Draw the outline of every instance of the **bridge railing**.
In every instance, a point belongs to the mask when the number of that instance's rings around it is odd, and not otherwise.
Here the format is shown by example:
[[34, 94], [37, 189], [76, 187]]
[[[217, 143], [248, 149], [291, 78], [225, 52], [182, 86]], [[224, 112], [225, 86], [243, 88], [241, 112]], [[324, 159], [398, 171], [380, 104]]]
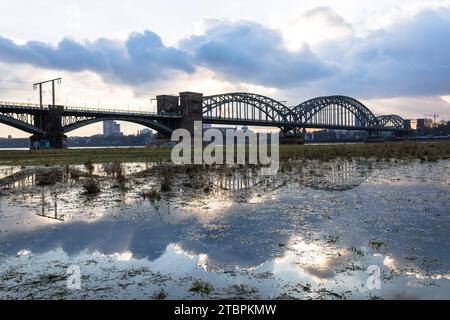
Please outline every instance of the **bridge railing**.
[[120, 114], [140, 116], [159, 116], [157, 115], [168, 117], [179, 117], [183, 114], [179, 113], [163, 113], [144, 111], [129, 110], [119, 109], [94, 108], [87, 108], [71, 107], [67, 106], [63, 109], [68, 112], [87, 113], [95, 113], [112, 114], [116, 114], [114, 115]]
[[[119, 109], [93, 108], [88, 108], [86, 107], [82, 108], [74, 106], [63, 106], [65, 111], [79, 113], [93, 113], [116, 114], [114, 115], [121, 114], [141, 116], [153, 116], [162, 115], [166, 117], [180, 117], [181, 113], [177, 114], [173, 113], [160, 113], [147, 111], [143, 111]], [[41, 106], [37, 104], [14, 102], [0, 101], [0, 107], [16, 107], [21, 109], [38, 110], [48, 110], [51, 105], [45, 105]]]
[[[17, 107], [24, 107], [32, 109], [41, 109], [40, 105], [36, 104], [28, 103], [20, 103], [14, 102], [0, 101], [0, 106]], [[46, 108], [46, 106], [42, 106], [45, 108]]]

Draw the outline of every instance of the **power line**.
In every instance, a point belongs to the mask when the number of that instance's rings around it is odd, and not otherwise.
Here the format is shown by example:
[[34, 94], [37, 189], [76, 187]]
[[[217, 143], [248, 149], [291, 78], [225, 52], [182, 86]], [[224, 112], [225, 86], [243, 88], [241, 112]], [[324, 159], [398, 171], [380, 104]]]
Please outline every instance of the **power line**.
[[32, 82], [23, 81], [15, 80], [0, 79], [0, 82], [5, 82], [18, 83], [22, 83], [31, 84]]
[[32, 89], [28, 89], [14, 88], [0, 87], [0, 89], [5, 90], [11, 90], [26, 91], [33, 91]]

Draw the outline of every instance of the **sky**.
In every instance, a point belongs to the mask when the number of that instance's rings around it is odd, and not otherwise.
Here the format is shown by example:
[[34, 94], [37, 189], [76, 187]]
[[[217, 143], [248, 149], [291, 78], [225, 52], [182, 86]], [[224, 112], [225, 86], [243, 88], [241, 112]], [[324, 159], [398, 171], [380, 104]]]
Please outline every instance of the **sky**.
[[[240, 91], [262, 94], [295, 105], [317, 96], [337, 94], [351, 96], [361, 101], [376, 114], [397, 114], [405, 118], [423, 118], [425, 114], [439, 114], [441, 119], [450, 120], [450, 1], [406, 0], [379, 0], [375, 2], [347, 0], [337, 1], [282, 0], [272, 1], [208, 1], [204, 0], [124, 1], [71, 1], [63, 0], [33, 1], [29, 0], [11, 1], [0, 0], [0, 100], [38, 103], [38, 93], [32, 89], [32, 83], [61, 76], [63, 81], [56, 89], [57, 103], [72, 106], [156, 111], [155, 95], [174, 94], [184, 91], [197, 91], [206, 95]], [[100, 123], [74, 130], [71, 135], [85, 136], [102, 132]], [[0, 136], [27, 137], [26, 133], [0, 124]], [[141, 127], [123, 122], [122, 128], [128, 135]], [[50, 103], [49, 87], [44, 93], [44, 102]]]

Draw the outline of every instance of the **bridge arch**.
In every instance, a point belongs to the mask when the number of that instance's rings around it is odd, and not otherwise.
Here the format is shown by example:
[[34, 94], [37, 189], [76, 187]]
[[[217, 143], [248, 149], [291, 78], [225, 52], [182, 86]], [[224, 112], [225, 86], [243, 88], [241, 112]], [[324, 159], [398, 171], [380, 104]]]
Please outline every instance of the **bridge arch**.
[[42, 130], [38, 128], [33, 125], [21, 120], [19, 120], [15, 118], [1, 114], [0, 115], [0, 123], [11, 126], [17, 129], [33, 134], [44, 134], [43, 130]]
[[271, 98], [257, 94], [237, 92], [233, 93], [229, 93], [203, 97], [203, 116], [209, 118], [214, 118], [234, 120], [247, 120], [255, 122], [261, 122], [270, 120], [274, 122], [274, 124], [286, 123], [295, 121], [294, 115], [290, 109], [282, 103]]
[[405, 127], [405, 122], [403, 118], [397, 115], [383, 115], [377, 117], [380, 126], [400, 129]]
[[303, 124], [314, 124], [333, 125], [345, 127], [351, 126], [360, 127], [378, 127], [379, 125], [377, 117], [363, 104], [357, 100], [350, 97], [337, 95], [335, 96], [327, 96], [315, 98], [302, 103], [294, 108], [293, 110], [299, 122]]
[[122, 121], [129, 122], [145, 126], [158, 132], [166, 136], [170, 136], [173, 130], [170, 128], [154, 120], [130, 117], [115, 115], [116, 116], [111, 116], [97, 117], [80, 120], [70, 124], [63, 126], [64, 134], [74, 130], [90, 124], [111, 120]]

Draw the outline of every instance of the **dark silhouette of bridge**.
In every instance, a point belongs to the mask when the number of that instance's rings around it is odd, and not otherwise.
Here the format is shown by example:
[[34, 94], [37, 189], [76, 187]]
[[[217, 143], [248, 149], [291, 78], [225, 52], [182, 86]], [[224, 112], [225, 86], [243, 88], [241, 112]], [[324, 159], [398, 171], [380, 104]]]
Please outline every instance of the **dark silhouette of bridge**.
[[291, 132], [295, 135], [299, 135], [301, 129], [314, 128], [349, 130], [363, 130], [369, 132], [371, 136], [377, 136], [383, 131], [394, 132], [397, 136], [406, 135], [411, 131], [410, 122], [397, 115], [390, 115], [376, 116], [362, 103], [352, 98], [344, 96], [331, 96], [315, 98], [302, 103], [294, 107], [289, 107], [278, 101], [261, 95], [249, 93], [229, 93], [210, 96], [204, 96], [200, 93], [188, 92], [181, 92], [179, 96], [165, 95], [157, 96], [157, 112], [142, 112], [121, 110], [81, 108], [55, 105], [40, 105], [0, 102], [0, 122], [32, 134], [31, 139], [33, 147], [37, 142], [44, 143], [50, 148], [63, 148], [65, 144], [66, 133], [87, 125], [108, 120], [114, 120], [132, 122], [155, 130], [162, 135], [169, 137], [174, 129], [183, 128], [193, 132], [194, 121], [202, 121], [209, 124], [242, 125], [269, 127], [277, 127], [286, 135]]

